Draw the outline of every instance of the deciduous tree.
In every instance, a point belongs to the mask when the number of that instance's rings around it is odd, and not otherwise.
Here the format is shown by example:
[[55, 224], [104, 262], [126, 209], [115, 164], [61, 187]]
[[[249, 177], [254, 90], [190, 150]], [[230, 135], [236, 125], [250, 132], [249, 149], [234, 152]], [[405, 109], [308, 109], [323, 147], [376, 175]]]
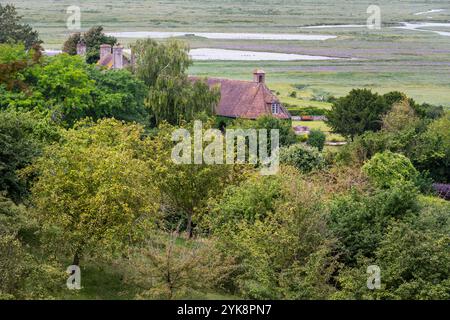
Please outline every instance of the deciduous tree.
[[194, 117], [201, 113], [208, 115], [212, 115], [215, 109], [215, 105], [219, 102], [220, 94], [218, 89], [214, 89], [210, 90], [208, 86], [205, 82], [200, 80], [193, 82], [189, 80], [186, 73], [187, 69], [192, 63], [189, 53], [189, 47], [184, 43], [179, 41], [171, 40], [166, 43], [159, 43], [149, 39], [139, 41], [134, 45], [132, 50], [136, 56], [136, 62], [135, 73], [148, 87], [148, 95], [146, 104], [151, 116], [153, 124], [158, 125], [162, 122], [165, 121], [171, 124], [179, 124], [183, 121], [190, 121], [196, 118]]
[[22, 16], [19, 16], [14, 6], [10, 4], [4, 5], [0, 4], [0, 43], [23, 43], [28, 50], [35, 45], [39, 45], [43, 42], [39, 39], [38, 32], [33, 30], [32, 27], [27, 24], [21, 24]]
[[32, 189], [37, 219], [45, 226], [58, 228], [61, 232], [59, 245], [67, 250], [65, 254], [73, 254], [73, 264], [78, 265], [83, 254], [90, 250], [96, 252], [120, 247], [125, 240], [131, 241], [142, 223], [151, 223], [155, 217], [159, 201], [149, 173], [152, 169], [144, 158], [145, 150], [142, 139], [143, 129], [136, 125], [126, 125], [114, 119], [106, 119], [94, 123], [82, 123], [64, 133], [64, 144], [49, 146], [43, 156], [30, 168], [39, 175]]

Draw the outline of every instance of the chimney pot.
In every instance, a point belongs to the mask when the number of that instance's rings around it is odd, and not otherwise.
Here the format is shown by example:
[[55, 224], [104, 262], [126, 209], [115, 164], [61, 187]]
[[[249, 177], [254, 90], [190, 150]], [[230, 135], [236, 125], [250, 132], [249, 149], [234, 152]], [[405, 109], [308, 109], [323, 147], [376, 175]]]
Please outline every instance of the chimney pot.
[[119, 44], [118, 44], [113, 47], [113, 69], [122, 69], [123, 67], [123, 46]]
[[109, 54], [111, 54], [111, 45], [106, 44], [102, 44], [100, 47], [100, 59], [102, 59]]
[[76, 48], [77, 54], [77, 55], [81, 55], [82, 56], [86, 55], [86, 45], [84, 41], [85, 40], [80, 40], [77, 44]]
[[254, 76], [254, 82], [261, 83], [265, 83], [265, 71], [261, 69], [256, 69], [253, 74]]

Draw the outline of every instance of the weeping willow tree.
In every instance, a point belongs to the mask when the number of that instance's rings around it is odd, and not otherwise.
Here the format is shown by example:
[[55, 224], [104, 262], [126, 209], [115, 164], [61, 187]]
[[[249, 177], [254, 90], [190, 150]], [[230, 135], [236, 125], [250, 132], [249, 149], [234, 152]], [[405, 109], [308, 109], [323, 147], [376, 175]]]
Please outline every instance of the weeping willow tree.
[[210, 89], [206, 82], [202, 80], [196, 81], [192, 81], [188, 78], [187, 71], [188, 67], [192, 64], [192, 60], [189, 55], [189, 48], [187, 44], [183, 42], [175, 40], [171, 40], [166, 43], [159, 43], [150, 39], [137, 41], [133, 48], [136, 59], [135, 73], [148, 87], [148, 95], [146, 101], [146, 105], [150, 113], [152, 121], [154, 125], [159, 125], [162, 121], [166, 121], [171, 124], [177, 125], [184, 121], [191, 121], [199, 114], [213, 115], [216, 106], [220, 99], [220, 92], [218, 88]]

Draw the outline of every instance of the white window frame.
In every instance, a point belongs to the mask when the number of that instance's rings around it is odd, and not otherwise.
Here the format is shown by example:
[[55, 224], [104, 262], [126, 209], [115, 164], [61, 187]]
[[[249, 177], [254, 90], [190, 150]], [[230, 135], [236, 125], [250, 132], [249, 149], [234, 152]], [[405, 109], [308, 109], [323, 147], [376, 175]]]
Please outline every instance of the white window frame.
[[278, 103], [273, 103], [272, 102], [271, 107], [272, 114], [279, 114], [280, 112], [280, 104]]

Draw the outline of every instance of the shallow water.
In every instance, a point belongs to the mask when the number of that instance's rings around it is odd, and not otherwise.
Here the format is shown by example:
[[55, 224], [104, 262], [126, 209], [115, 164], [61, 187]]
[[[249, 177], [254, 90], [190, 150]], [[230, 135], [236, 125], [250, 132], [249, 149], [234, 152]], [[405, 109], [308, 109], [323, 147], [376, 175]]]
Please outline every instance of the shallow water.
[[[341, 58], [322, 56], [303, 55], [295, 54], [290, 54], [270, 52], [259, 52], [234, 50], [207, 48], [199, 48], [190, 50], [190, 55], [194, 61], [208, 61], [212, 60], [231, 61], [289, 61], [312, 60], [330, 60], [341, 59]], [[53, 56], [61, 53], [61, 50], [45, 50], [44, 53], [49, 56]], [[129, 55], [131, 54], [131, 49], [124, 49], [124, 52]]]
[[434, 9], [430, 10], [422, 12], [415, 13], [414, 15], [421, 15], [433, 13], [436, 13], [445, 11], [445, 9]]
[[345, 25], [343, 24], [341, 25], [321, 25], [311, 26], [299, 27], [302, 29], [325, 29], [342, 28], [366, 28], [367, 26], [368, 25], [363, 25], [349, 24]]
[[306, 55], [292, 54], [269, 52], [256, 52], [252, 51], [230, 50], [225, 49], [203, 48], [199, 48], [197, 49], [193, 49], [189, 52], [193, 60], [205, 61], [210, 60], [239, 61], [288, 61], [311, 60], [331, 60], [340, 59], [335, 57], [319, 56]]
[[62, 53], [62, 50], [44, 50], [45, 55], [50, 56], [54, 56]]
[[426, 22], [420, 23], [410, 23], [402, 22], [403, 26], [399, 27], [393, 27], [395, 28], [415, 31], [430, 32], [436, 33], [443, 36], [450, 36], [450, 32], [440, 31], [436, 30], [424, 29], [422, 28], [433, 28], [446, 27], [446, 28], [450, 27], [450, 23], [430, 23]]
[[210, 39], [227, 40], [289, 40], [322, 41], [336, 38], [336, 36], [330, 35], [297, 34], [281, 34], [259, 33], [213, 33], [191, 32], [155, 32], [140, 31], [136, 32], [117, 32], [107, 33], [107, 35], [113, 36], [119, 38], [148, 38], [161, 39], [174, 37], [193, 36], [202, 37]]

